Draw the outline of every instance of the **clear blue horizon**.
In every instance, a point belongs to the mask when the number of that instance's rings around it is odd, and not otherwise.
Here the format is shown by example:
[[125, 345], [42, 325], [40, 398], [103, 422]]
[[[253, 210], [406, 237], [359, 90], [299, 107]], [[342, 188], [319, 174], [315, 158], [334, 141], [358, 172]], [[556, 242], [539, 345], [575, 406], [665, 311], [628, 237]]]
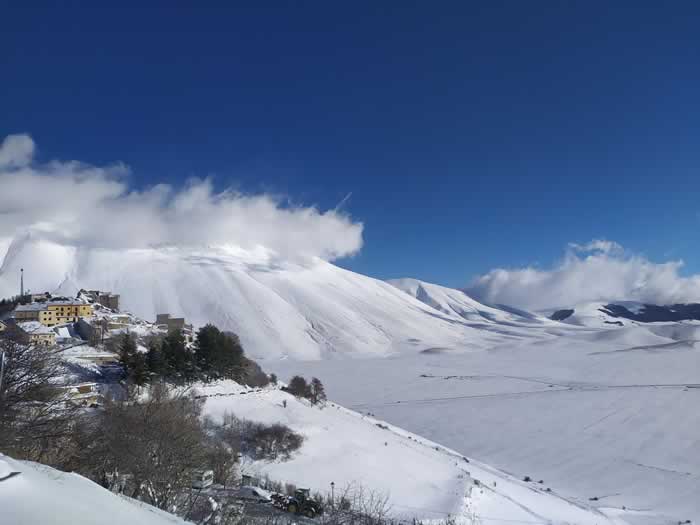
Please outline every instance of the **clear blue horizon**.
[[121, 161], [132, 168], [131, 185], [141, 188], [166, 181], [179, 186], [192, 176], [213, 176], [217, 186], [288, 195], [293, 201], [326, 209], [335, 207], [350, 193], [342, 208], [365, 225], [364, 248], [357, 256], [337, 261], [341, 266], [383, 279], [410, 276], [451, 286], [464, 286], [472, 277], [496, 267], [549, 266], [561, 257], [567, 243], [609, 238], [655, 261], [685, 259], [685, 272], [700, 272], [697, 248], [700, 136], [700, 7], [696, 3], [590, 2], [489, 3], [449, 2], [434, 4], [306, 2], [272, 7], [193, 8], [174, 2], [148, 8], [67, 7], [38, 9], [4, 5], [0, 22], [0, 135], [29, 132], [38, 145], [40, 159], [75, 159], [100, 165]]

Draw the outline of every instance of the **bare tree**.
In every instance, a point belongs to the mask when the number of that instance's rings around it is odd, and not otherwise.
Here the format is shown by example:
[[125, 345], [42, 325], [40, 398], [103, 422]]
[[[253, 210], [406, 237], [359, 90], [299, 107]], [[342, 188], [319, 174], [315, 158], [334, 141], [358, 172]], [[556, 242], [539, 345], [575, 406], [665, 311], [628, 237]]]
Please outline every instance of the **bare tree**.
[[375, 491], [370, 490], [356, 483], [349, 483], [334, 495], [334, 501], [327, 501], [326, 510], [322, 518], [323, 524], [362, 525], [387, 525], [391, 523], [391, 508], [388, 495]]
[[304, 441], [304, 437], [290, 428], [280, 423], [266, 424], [238, 418], [230, 412], [226, 412], [221, 426], [215, 429], [216, 434], [222, 441], [241, 453], [254, 459], [265, 459], [272, 460], [276, 459], [289, 460], [293, 452], [300, 448]]
[[61, 387], [62, 365], [56, 349], [42, 345], [36, 345], [24, 342], [14, 332], [0, 338], [0, 354], [4, 354], [4, 366], [0, 396], [0, 450], [18, 458], [53, 463], [54, 455], [58, 453], [58, 445], [70, 432], [72, 419], [75, 409], [68, 401], [66, 391]]
[[314, 377], [311, 382], [309, 386], [310, 394], [310, 401], [314, 404], [324, 403], [327, 399], [324, 387], [322, 383], [318, 378]]
[[107, 401], [96, 430], [96, 456], [102, 458], [102, 463], [109, 472], [103, 474], [106, 479], [125, 474], [129, 480], [127, 494], [162, 509], [169, 511], [184, 489], [190, 486], [195, 472], [205, 464], [205, 437], [200, 423], [201, 403], [190, 393], [174, 393], [165, 385], [158, 383], [151, 387], [141, 399], [135, 399], [133, 395], [123, 401]]

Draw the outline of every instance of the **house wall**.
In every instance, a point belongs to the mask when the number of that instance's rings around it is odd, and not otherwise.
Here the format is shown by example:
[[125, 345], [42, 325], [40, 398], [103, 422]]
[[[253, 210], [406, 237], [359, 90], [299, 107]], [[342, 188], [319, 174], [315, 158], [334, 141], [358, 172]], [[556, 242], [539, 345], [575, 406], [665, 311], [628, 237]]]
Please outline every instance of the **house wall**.
[[[87, 317], [93, 315], [93, 307], [89, 304], [72, 304], [62, 303], [52, 304], [48, 303], [47, 305], [47, 322], [45, 322], [39, 319], [42, 323], [50, 326], [52, 326], [46, 323], [49, 322], [53, 322], [56, 324], [76, 322], [82, 317]], [[50, 315], [54, 315], [52, 319], [48, 319]]]
[[120, 296], [115, 294], [103, 294], [98, 296], [98, 302], [102, 305], [115, 311], [119, 311], [119, 302]]

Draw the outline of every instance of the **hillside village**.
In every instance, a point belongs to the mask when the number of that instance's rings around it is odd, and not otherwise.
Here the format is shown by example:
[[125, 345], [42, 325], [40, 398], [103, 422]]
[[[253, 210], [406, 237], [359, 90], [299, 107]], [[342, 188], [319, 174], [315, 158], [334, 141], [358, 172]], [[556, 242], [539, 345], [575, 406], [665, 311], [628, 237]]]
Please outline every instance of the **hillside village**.
[[1, 305], [5, 311], [0, 311], [0, 332], [6, 335], [12, 335], [24, 343], [55, 350], [61, 358], [72, 365], [70, 373], [65, 375], [65, 388], [81, 403], [96, 403], [102, 400], [102, 393], [110, 388], [104, 386], [120, 377], [119, 353], [104, 343], [122, 334], [133, 334], [138, 342], [144, 337], [162, 337], [175, 330], [182, 334], [185, 341], [190, 345], [194, 340], [194, 327], [181, 317], [173, 317], [168, 313], [158, 314], [153, 322], [145, 321], [120, 308], [120, 295], [108, 291], [90, 290], [80, 290], [75, 297], [59, 296], [48, 292], [37, 294], [23, 294], [3, 301]]

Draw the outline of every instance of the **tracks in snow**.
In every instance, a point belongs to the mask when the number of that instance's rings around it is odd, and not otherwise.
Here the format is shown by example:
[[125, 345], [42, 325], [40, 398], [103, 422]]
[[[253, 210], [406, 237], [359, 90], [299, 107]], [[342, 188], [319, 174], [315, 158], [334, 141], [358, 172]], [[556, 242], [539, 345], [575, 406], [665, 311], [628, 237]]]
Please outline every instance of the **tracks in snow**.
[[426, 375], [420, 377], [448, 380], [454, 379], [463, 380], [508, 379], [548, 385], [547, 389], [501, 392], [482, 394], [471, 394], [413, 399], [406, 399], [376, 403], [361, 403], [349, 406], [349, 408], [357, 409], [383, 406], [428, 404], [470, 399], [521, 397], [568, 392], [588, 392], [605, 391], [621, 389], [678, 389], [683, 390], [700, 389], [700, 383], [650, 383], [628, 384], [607, 384], [585, 383], [578, 382], [568, 383], [555, 380], [549, 381], [545, 379], [503, 375], [440, 376]]

